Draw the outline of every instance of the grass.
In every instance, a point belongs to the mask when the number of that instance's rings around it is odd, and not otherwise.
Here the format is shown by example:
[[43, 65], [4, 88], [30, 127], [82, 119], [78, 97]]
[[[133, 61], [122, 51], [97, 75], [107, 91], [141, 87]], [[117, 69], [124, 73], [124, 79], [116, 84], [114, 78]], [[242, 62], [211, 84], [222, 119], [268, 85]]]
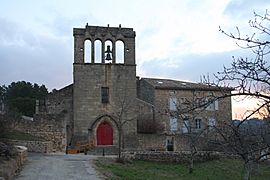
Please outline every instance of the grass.
[[[153, 162], [139, 161], [135, 161], [128, 163], [123, 164], [114, 162], [113, 160], [98, 159], [95, 163], [99, 171], [100, 171], [109, 179], [122, 179], [161, 180], [165, 179], [168, 180], [217, 180], [236, 180], [243, 179], [243, 169], [242, 162], [238, 160], [229, 160], [231, 159], [223, 160], [216, 160], [202, 163], [198, 163], [194, 165], [194, 172], [191, 174], [188, 173], [188, 164], [165, 163]], [[252, 178], [252, 180], [266, 180], [270, 179], [270, 164], [260, 164], [260, 174]]]
[[33, 136], [30, 134], [22, 132], [16, 131], [6, 131], [8, 132], [4, 132], [0, 133], [0, 138], [2, 138], [14, 140], [22, 140], [37, 141], [41, 141], [44, 139], [37, 137]]

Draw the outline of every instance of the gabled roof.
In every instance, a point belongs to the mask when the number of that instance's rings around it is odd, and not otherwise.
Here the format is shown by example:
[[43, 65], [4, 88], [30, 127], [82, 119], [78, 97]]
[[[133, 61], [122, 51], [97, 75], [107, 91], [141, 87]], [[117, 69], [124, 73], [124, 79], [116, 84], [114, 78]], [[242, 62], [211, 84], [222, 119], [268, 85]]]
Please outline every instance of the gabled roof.
[[232, 88], [215, 86], [208, 85], [206, 84], [189, 82], [185, 81], [181, 81], [169, 79], [165, 79], [149, 78], [141, 78], [141, 80], [144, 80], [154, 87], [155, 89], [159, 89], [176, 90], [204, 90], [219, 91], [221, 90], [226, 91], [230, 91], [234, 90]]

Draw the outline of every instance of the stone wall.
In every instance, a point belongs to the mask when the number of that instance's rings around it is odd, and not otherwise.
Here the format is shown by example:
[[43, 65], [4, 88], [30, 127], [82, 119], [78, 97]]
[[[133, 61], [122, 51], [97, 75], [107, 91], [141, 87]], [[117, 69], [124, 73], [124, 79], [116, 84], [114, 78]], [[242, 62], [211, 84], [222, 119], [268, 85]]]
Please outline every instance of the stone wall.
[[[139, 145], [138, 150], [155, 151], [167, 151], [168, 149], [167, 144], [168, 146], [168, 140], [172, 140], [173, 142], [173, 151], [187, 151], [190, 149], [189, 142], [191, 140], [189, 136], [180, 134], [156, 134], [158, 133], [152, 134], [147, 134], [139, 133], [138, 136]], [[204, 150], [207, 145], [207, 141], [208, 140], [203, 137], [197, 137], [198, 140], [196, 141], [195, 145], [198, 150]]]
[[[73, 86], [73, 110], [74, 114], [73, 118], [74, 122], [74, 139], [83, 139], [87, 140], [90, 136], [90, 141], [96, 142], [96, 130], [100, 122], [107, 120], [111, 124], [123, 124], [123, 144], [129, 148], [134, 148], [138, 145], [135, 142], [137, 130], [136, 111], [136, 82], [135, 46], [135, 38], [136, 34], [132, 28], [112, 27], [89, 26], [87, 24], [85, 28], [73, 28], [74, 42], [74, 53], [73, 76], [74, 83]], [[117, 62], [116, 51], [115, 53], [116, 42], [120, 40], [124, 45], [123, 54], [124, 52], [124, 63], [120, 62]], [[84, 61], [85, 41], [87, 40], [91, 41], [92, 45], [91, 52], [91, 63]], [[107, 41], [111, 41], [112, 49], [112, 59], [109, 63], [105, 62], [105, 45]], [[100, 40], [102, 45], [101, 50], [101, 62], [94, 58], [95, 46], [94, 44], [96, 40]], [[106, 94], [108, 101], [102, 103], [102, 91], [105, 87], [107, 89]], [[118, 130], [113, 127], [113, 137], [117, 137], [117, 132]], [[118, 145], [118, 139], [114, 139], [114, 145]], [[99, 118], [107, 116], [112, 118]]]
[[59, 114], [65, 112], [63, 113], [68, 113], [72, 114], [72, 102], [73, 88], [73, 84], [71, 84], [59, 90], [54, 91], [47, 96], [45, 101], [42, 105], [42, 103], [40, 103], [40, 107], [39, 112], [36, 112], [36, 114], [45, 114], [43, 113], [52, 114]]
[[[114, 64], [74, 64], [74, 98], [73, 102], [74, 116], [74, 136], [89, 138], [89, 133], [95, 132], [98, 124], [96, 121], [102, 121], [101, 116], [109, 115], [114, 118], [114, 122], [119, 121], [126, 122], [123, 127], [125, 139], [124, 137], [126, 147], [134, 147], [133, 141], [128, 140], [136, 138], [137, 129], [136, 112], [136, 91], [136, 65]], [[107, 87], [109, 90], [109, 103], [102, 103], [101, 91], [102, 87]], [[90, 140], [96, 141], [96, 134], [91, 134], [94, 139]], [[120, 111], [122, 111], [121, 120], [119, 118]], [[114, 128], [114, 132], [118, 131]]]
[[23, 146], [27, 147], [28, 152], [32, 152], [45, 153], [49, 153], [53, 152], [53, 145], [51, 141], [34, 141], [18, 140], [3, 140], [9, 144], [11, 144], [17, 146]]
[[[145, 152], [123, 152], [122, 155], [123, 159], [128, 161], [131, 160], [141, 160], [148, 161], [165, 162], [188, 163], [189, 161], [190, 153], [186, 151], [176, 152], [160, 152], [152, 151], [149, 151]], [[198, 152], [194, 157], [194, 162], [201, 162], [218, 159], [223, 158], [228, 156], [226, 155], [218, 152], [214, 152], [200, 151], [202, 152]]]
[[148, 82], [143, 79], [137, 79], [137, 98], [138, 98], [144, 101], [153, 105], [154, 105], [155, 97], [155, 90], [153, 86], [148, 83]]
[[[172, 133], [180, 134], [184, 133], [182, 129], [184, 125], [183, 122], [183, 117], [185, 116], [189, 117], [189, 125], [191, 128], [192, 132], [198, 132], [208, 127], [208, 121], [210, 117], [216, 120], [216, 126], [222, 126], [226, 122], [230, 122], [232, 118], [231, 107], [231, 100], [232, 99], [228, 98], [218, 100], [218, 109], [211, 110], [207, 109], [200, 108], [196, 110], [189, 112], [190, 113], [181, 114], [177, 120], [177, 130]], [[170, 133], [170, 115], [171, 113], [169, 107], [169, 97], [175, 97], [179, 102], [184, 101], [185, 97], [190, 103], [193, 99], [195, 94], [199, 97], [208, 97], [210, 93], [217, 97], [223, 94], [221, 93], [223, 92], [215, 91], [191, 90], [175, 90], [159, 89], [155, 89], [155, 107], [157, 112], [156, 118], [157, 122], [164, 123], [166, 133]], [[196, 129], [195, 119], [198, 118], [202, 120], [200, 129]], [[186, 104], [178, 104], [178, 109]]]
[[157, 131], [157, 125], [155, 121], [155, 114], [154, 107], [153, 105], [142, 100], [137, 98], [137, 113], [137, 132], [140, 133], [156, 133]]
[[96, 40], [100, 40], [102, 44], [102, 55], [101, 62], [105, 64], [105, 42], [107, 41], [111, 41], [112, 45], [111, 50], [112, 48], [112, 64], [119, 63], [117, 62], [116, 51], [116, 42], [121, 40], [124, 44], [124, 63], [127, 64], [135, 64], [135, 38], [136, 34], [133, 30], [133, 28], [125, 28], [121, 27], [121, 25], [118, 27], [114, 27], [88, 26], [88, 24], [83, 28], [74, 28], [73, 30], [74, 42], [74, 63], [85, 63], [84, 56], [84, 48], [85, 50], [84, 44], [86, 40], [92, 41], [91, 42], [92, 46], [91, 51], [91, 63], [97, 63], [97, 59], [95, 59], [95, 55], [94, 55], [97, 50], [95, 50], [95, 42]]
[[21, 168], [27, 159], [27, 148], [23, 147], [19, 147], [17, 146], [16, 148], [18, 152], [17, 155], [11, 158], [7, 159], [6, 157], [1, 157], [0, 155], [0, 179], [9, 180], [15, 179], [14, 178], [16, 174]]
[[138, 150], [146, 150], [151, 151], [160, 150], [158, 151], [164, 150], [165, 152], [166, 148], [166, 136], [161, 134], [144, 134], [140, 133], [139, 135], [138, 133], [139, 146]]
[[73, 84], [71, 84], [59, 90], [54, 91], [47, 96], [45, 100], [44, 104], [40, 104], [39, 112], [35, 112], [38, 114], [49, 114], [53, 115], [58, 114], [64, 114], [64, 120], [66, 123], [66, 138], [67, 144], [70, 144], [71, 142], [72, 137], [73, 133], [73, 90]]
[[33, 121], [21, 119], [18, 123], [14, 128], [16, 130], [23, 132], [28, 133], [34, 136], [39, 137], [47, 141], [51, 142], [52, 146], [52, 151], [56, 151], [65, 152], [66, 148], [66, 129], [65, 114], [54, 115], [50, 114], [37, 114], [39, 115], [35, 115]]

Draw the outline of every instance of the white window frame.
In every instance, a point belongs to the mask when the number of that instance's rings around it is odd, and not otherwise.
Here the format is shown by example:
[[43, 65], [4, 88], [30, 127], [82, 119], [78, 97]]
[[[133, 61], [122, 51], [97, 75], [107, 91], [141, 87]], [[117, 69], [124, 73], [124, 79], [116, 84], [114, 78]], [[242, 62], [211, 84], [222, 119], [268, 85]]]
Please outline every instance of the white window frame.
[[178, 129], [177, 122], [177, 118], [174, 117], [170, 117], [170, 131], [177, 131]]
[[202, 119], [200, 118], [196, 118], [195, 121], [195, 128], [197, 129], [201, 129], [202, 127]]
[[208, 105], [206, 109], [210, 111], [218, 110], [219, 109], [219, 105], [218, 107], [219, 103], [218, 100], [216, 100], [214, 101], [209, 104]]
[[169, 100], [169, 110], [172, 111], [176, 111], [177, 109], [177, 98], [175, 97], [170, 97]]
[[214, 118], [210, 118], [209, 117], [208, 122], [209, 129], [214, 129], [212, 128], [216, 126], [216, 119]]
[[189, 119], [185, 119], [183, 120], [182, 129], [183, 134], [184, 133], [188, 133], [189, 132], [188, 127], [189, 129]]
[[214, 101], [215, 106], [215, 110], [219, 110], [219, 101], [217, 100]]

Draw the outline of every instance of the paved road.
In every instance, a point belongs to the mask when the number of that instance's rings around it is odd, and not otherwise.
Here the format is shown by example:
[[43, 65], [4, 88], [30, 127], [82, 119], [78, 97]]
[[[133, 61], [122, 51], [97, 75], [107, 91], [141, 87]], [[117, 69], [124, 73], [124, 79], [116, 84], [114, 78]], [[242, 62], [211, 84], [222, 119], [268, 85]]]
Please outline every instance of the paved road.
[[95, 170], [91, 165], [91, 161], [97, 157], [89, 155], [76, 155], [56, 154], [52, 154], [28, 153], [28, 160], [19, 175], [14, 179], [21, 180], [66, 180], [70, 179], [75, 180], [96, 180], [100, 179], [97, 172]]

